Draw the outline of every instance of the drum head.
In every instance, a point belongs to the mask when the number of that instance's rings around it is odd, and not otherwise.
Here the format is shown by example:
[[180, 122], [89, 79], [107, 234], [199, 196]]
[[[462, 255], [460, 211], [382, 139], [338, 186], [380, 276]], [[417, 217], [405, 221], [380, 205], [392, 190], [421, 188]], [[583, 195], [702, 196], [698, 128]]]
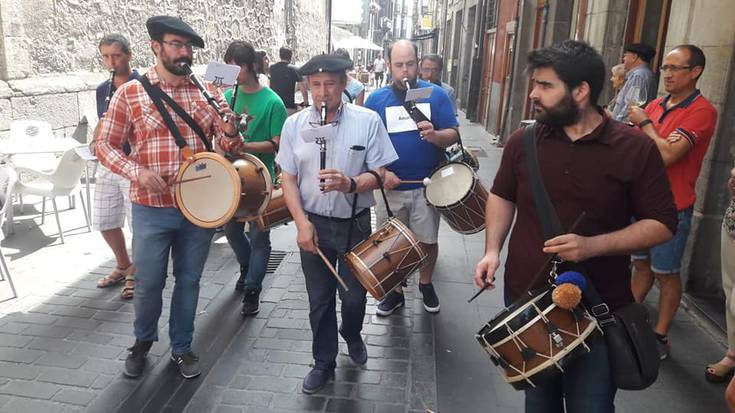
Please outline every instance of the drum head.
[[431, 183], [426, 186], [425, 191], [425, 195], [428, 202], [435, 207], [445, 207], [455, 204], [464, 198], [470, 191], [474, 182], [475, 177], [471, 168], [465, 164], [456, 162], [452, 162], [441, 166], [434, 171], [430, 177]]
[[236, 170], [228, 160], [215, 153], [202, 152], [195, 154], [193, 162], [185, 163], [181, 168], [177, 177], [177, 181], [202, 178], [176, 185], [175, 192], [177, 204], [183, 215], [191, 222], [198, 226], [206, 228], [215, 228], [229, 221], [233, 216], [238, 205], [241, 189], [241, 182]]

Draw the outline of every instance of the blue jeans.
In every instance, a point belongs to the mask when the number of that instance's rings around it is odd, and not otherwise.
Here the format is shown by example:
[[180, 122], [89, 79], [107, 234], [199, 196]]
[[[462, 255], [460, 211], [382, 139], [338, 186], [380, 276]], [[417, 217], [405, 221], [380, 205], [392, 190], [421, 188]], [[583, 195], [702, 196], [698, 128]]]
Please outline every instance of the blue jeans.
[[[546, 381], [537, 387], [525, 390], [525, 412], [530, 413], [585, 413], [589, 412], [602, 413], [611, 413], [615, 412], [614, 401], [617, 389], [613, 381], [609, 363], [607, 345], [603, 337], [599, 337], [590, 344], [591, 351], [573, 360], [564, 367], [564, 374], [551, 381]], [[506, 307], [515, 301], [506, 287], [504, 296]]]
[[[316, 229], [320, 248], [330, 262], [336, 266], [338, 272], [348, 286], [349, 291], [344, 291], [318, 255], [301, 250], [301, 262], [305, 277], [310, 309], [309, 317], [313, 336], [312, 350], [315, 369], [330, 370], [335, 369], [338, 350], [338, 334], [335, 290], [338, 291], [341, 301], [341, 313], [342, 317], [341, 334], [349, 344], [361, 338], [362, 325], [365, 313], [366, 300], [366, 290], [352, 273], [343, 258], [346, 251], [349, 222], [331, 220], [310, 214], [309, 219]], [[351, 247], [370, 236], [370, 214], [364, 214], [352, 225]]]
[[133, 203], [132, 208], [132, 217], [134, 240], [134, 260], [136, 264], [134, 306], [135, 311], [134, 332], [136, 338], [141, 341], [158, 341], [158, 323], [162, 308], [162, 293], [166, 282], [169, 253], [173, 262], [173, 273], [175, 281], [171, 303], [169, 322], [169, 334], [173, 354], [183, 354], [190, 351], [194, 327], [194, 321], [198, 300], [200, 279], [208, 254], [214, 230], [197, 227], [185, 219], [177, 208], [155, 208]]
[[646, 260], [650, 259], [650, 266], [652, 271], [657, 274], [679, 274], [681, 269], [681, 264], [686, 244], [690, 230], [693, 211], [693, 206], [676, 212], [678, 221], [676, 231], [672, 239], [662, 244], [653, 247], [646, 251], [636, 252], [630, 255], [632, 260]]
[[224, 225], [224, 232], [229, 244], [235, 253], [237, 259], [240, 266], [247, 269], [245, 281], [245, 288], [261, 289], [271, 251], [271, 244], [268, 230], [262, 232], [255, 222], [249, 222], [250, 228], [247, 235], [244, 234], [245, 223], [233, 220]]

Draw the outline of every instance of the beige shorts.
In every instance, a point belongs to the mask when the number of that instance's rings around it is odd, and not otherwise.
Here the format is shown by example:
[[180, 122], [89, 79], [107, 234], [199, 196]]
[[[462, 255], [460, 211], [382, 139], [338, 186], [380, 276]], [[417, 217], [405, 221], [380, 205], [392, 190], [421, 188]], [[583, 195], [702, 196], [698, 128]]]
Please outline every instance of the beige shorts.
[[[425, 200], [423, 187], [417, 189], [400, 191], [394, 190], [385, 191], [390, 208], [396, 218], [409, 227], [419, 241], [426, 244], [436, 244], [438, 239], [438, 232], [440, 219], [440, 215], [436, 209]], [[375, 211], [377, 224], [380, 225], [386, 221], [388, 217], [380, 190], [376, 190], [374, 194], [376, 201]]]

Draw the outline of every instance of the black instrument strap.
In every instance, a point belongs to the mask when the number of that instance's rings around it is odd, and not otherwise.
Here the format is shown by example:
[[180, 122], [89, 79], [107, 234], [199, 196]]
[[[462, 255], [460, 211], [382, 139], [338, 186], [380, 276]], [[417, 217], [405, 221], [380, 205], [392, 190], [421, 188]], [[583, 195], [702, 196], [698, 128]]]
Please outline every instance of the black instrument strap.
[[159, 88], [153, 86], [146, 75], [139, 77], [140, 84], [141, 83], [158, 110], [171, 133], [172, 133], [177, 146], [181, 149], [187, 146], [186, 142], [183, 138], [179, 129], [176, 125], [168, 111], [164, 105], [162, 99], [173, 109], [175, 113], [185, 121], [200, 138], [206, 147], [207, 151], [212, 152], [211, 142], [207, 139], [202, 129], [174, 100]]
[[529, 173], [529, 178], [538, 216], [542, 226], [544, 241], [564, 233], [564, 231], [555, 209], [545, 188], [542, 180], [538, 161], [537, 148], [535, 129], [535, 124], [531, 124], [524, 129], [523, 136], [525, 150], [526, 162]]

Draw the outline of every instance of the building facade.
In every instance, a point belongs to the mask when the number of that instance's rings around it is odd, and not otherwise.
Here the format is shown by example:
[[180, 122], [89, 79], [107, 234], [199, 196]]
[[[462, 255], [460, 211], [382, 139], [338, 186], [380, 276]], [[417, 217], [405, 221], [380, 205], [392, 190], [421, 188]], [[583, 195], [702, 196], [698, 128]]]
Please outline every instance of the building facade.
[[249, 0], [237, 2], [212, 2], [201, 0], [154, 2], [135, 0], [88, 1], [0, 0], [0, 137], [6, 137], [14, 119], [36, 119], [50, 121], [57, 136], [71, 136], [82, 115], [93, 114], [96, 118], [94, 88], [109, 75], [101, 67], [97, 45], [100, 38], [107, 33], [121, 33], [131, 41], [133, 56], [132, 66], [144, 71], [155, 62], [144, 22], [151, 16], [164, 14], [180, 16], [202, 35], [207, 47], [195, 53], [195, 64], [205, 64], [213, 60], [220, 61], [228, 44], [233, 40], [242, 39], [250, 41], [258, 48], [266, 50], [273, 61], [281, 45], [288, 45], [295, 50], [295, 61], [305, 61], [311, 56], [324, 50], [326, 43], [325, 1], [321, 0]]
[[[730, 200], [725, 185], [735, 154], [735, 100], [730, 92], [734, 87], [735, 28], [728, 13], [735, 4], [732, 0], [693, 0], [683, 1], [661, 0], [436, 0], [431, 3], [438, 35], [433, 46], [447, 61], [445, 78], [458, 92], [460, 106], [472, 121], [478, 122], [502, 141], [525, 119], [531, 117], [531, 105], [528, 99], [529, 84], [524, 65], [529, 51], [567, 39], [585, 40], [601, 52], [608, 68], [621, 62], [624, 44], [644, 41], [659, 51], [651, 64], [656, 75], [663, 56], [677, 44], [692, 43], [702, 48], [707, 58], [707, 66], [698, 85], [704, 96], [708, 98], [718, 110], [719, 122], [697, 185], [698, 198], [682, 271], [688, 295], [701, 303], [721, 300], [719, 252], [719, 231], [723, 213]], [[606, 103], [612, 96], [609, 84], [599, 100]], [[660, 83], [659, 95], [666, 93]]]

